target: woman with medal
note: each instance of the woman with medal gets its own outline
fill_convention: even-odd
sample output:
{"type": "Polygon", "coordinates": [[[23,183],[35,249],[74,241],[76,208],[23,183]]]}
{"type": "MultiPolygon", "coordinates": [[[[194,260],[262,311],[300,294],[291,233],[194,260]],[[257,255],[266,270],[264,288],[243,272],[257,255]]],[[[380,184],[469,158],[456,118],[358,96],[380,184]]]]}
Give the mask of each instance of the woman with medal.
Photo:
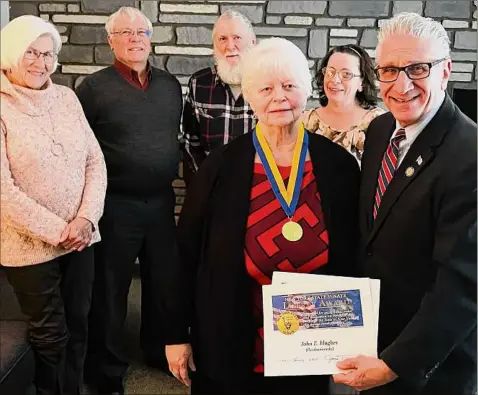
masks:
{"type": "Polygon", "coordinates": [[[35,384],[37,394],[78,393],[80,389],[86,348],[88,317],[94,273],[93,248],[89,246],[99,240],[98,222],[102,214],[106,187],[106,168],[100,147],[87,122],[80,104],[72,90],[52,83],[50,76],[56,70],[58,53],[61,47],[61,38],[54,26],[33,15],[24,15],[13,20],[1,30],[0,116],[1,120],[1,237],[0,264],[13,288],[22,311],[28,320],[29,340],[35,355],[35,384]]]}
{"type": "Polygon", "coordinates": [[[285,39],[273,38],[262,41],[246,54],[242,63],[242,90],[258,121],[256,128],[208,157],[190,185],[178,225],[179,264],[164,269],[165,289],[163,304],[166,316],[166,352],[172,374],[187,385],[192,383],[192,394],[233,394],[237,393],[284,394],[327,394],[329,377],[325,376],[264,377],[263,338],[262,286],[271,283],[273,271],[280,271],[353,276],[355,269],[355,248],[357,240],[357,207],[359,180],[358,162],[344,148],[319,135],[309,133],[299,120],[311,91],[311,77],[307,60],[299,48],[285,39]]]}

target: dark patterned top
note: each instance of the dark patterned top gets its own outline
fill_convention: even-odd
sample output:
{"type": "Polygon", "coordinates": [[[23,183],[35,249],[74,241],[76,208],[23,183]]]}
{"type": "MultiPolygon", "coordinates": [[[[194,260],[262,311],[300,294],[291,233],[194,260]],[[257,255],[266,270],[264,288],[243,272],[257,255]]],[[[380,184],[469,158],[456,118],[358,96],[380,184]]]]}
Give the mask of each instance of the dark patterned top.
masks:
{"type": "MultiPolygon", "coordinates": [[[[318,192],[311,161],[306,161],[299,200],[296,211],[292,219],[300,224],[304,232],[302,238],[295,242],[287,241],[281,233],[281,228],[288,219],[273,192],[264,170],[262,164],[255,164],[250,198],[251,202],[247,225],[245,243],[245,259],[247,271],[254,281],[253,293],[254,307],[254,314],[257,330],[255,348],[255,372],[263,372],[264,351],[263,334],[262,285],[271,284],[272,275],[274,271],[309,273],[314,271],[328,262],[328,233],[324,220],[320,197],[318,192]]],[[[290,174],[291,167],[278,167],[286,185],[290,174]]]]}

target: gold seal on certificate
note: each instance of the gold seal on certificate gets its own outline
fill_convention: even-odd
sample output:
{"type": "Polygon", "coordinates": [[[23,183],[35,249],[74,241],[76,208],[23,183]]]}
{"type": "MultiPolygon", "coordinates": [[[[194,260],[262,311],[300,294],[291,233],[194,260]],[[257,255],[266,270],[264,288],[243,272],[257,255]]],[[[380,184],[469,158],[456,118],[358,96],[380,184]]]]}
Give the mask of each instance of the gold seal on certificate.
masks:
{"type": "Polygon", "coordinates": [[[288,312],[287,313],[281,314],[277,322],[277,327],[280,332],[284,334],[289,335],[294,334],[299,328],[299,320],[298,318],[295,314],[288,312]]]}
{"type": "Polygon", "coordinates": [[[301,226],[296,222],[292,221],[288,221],[290,222],[285,223],[282,228],[282,234],[286,240],[293,242],[300,240],[303,235],[303,230],[301,226]]]}

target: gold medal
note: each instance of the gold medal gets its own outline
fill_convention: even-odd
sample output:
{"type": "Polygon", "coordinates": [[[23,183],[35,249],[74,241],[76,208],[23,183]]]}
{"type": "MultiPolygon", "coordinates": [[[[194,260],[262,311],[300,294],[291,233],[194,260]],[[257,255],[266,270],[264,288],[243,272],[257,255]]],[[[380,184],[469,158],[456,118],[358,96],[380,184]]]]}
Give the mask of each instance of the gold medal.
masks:
{"type": "Polygon", "coordinates": [[[253,143],[257,153],[264,167],[268,179],[271,185],[272,189],[282,208],[289,219],[289,221],[282,226],[282,234],[286,240],[293,242],[300,240],[303,235],[303,229],[298,223],[291,220],[298,205],[303,176],[308,144],[308,136],[301,122],[293,154],[291,170],[287,187],[278,168],[271,150],[265,138],[262,134],[259,123],[256,127],[253,136],[253,143]]]}
{"type": "Polygon", "coordinates": [[[288,221],[290,222],[285,223],[282,228],[282,234],[286,240],[293,242],[297,241],[301,239],[303,235],[303,230],[301,226],[296,222],[292,221],[288,221]]]}

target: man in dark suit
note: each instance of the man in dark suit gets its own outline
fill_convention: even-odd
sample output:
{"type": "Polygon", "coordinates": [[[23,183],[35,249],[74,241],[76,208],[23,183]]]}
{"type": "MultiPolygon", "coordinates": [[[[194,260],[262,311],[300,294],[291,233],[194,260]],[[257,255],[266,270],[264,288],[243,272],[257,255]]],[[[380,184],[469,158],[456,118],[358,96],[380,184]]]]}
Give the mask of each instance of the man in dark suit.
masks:
{"type": "Polygon", "coordinates": [[[477,125],[463,114],[445,92],[451,72],[448,36],[441,23],[409,13],[395,16],[380,29],[377,51],[377,76],[382,97],[390,112],[377,118],[369,127],[362,162],[362,180],[360,198],[361,262],[362,275],[381,280],[380,318],[378,338],[378,358],[360,356],[340,362],[337,366],[347,371],[343,374],[335,375],[334,380],[369,394],[474,394],[476,390],[476,341],[477,331],[476,287],[477,283],[476,229],[477,125]]]}

